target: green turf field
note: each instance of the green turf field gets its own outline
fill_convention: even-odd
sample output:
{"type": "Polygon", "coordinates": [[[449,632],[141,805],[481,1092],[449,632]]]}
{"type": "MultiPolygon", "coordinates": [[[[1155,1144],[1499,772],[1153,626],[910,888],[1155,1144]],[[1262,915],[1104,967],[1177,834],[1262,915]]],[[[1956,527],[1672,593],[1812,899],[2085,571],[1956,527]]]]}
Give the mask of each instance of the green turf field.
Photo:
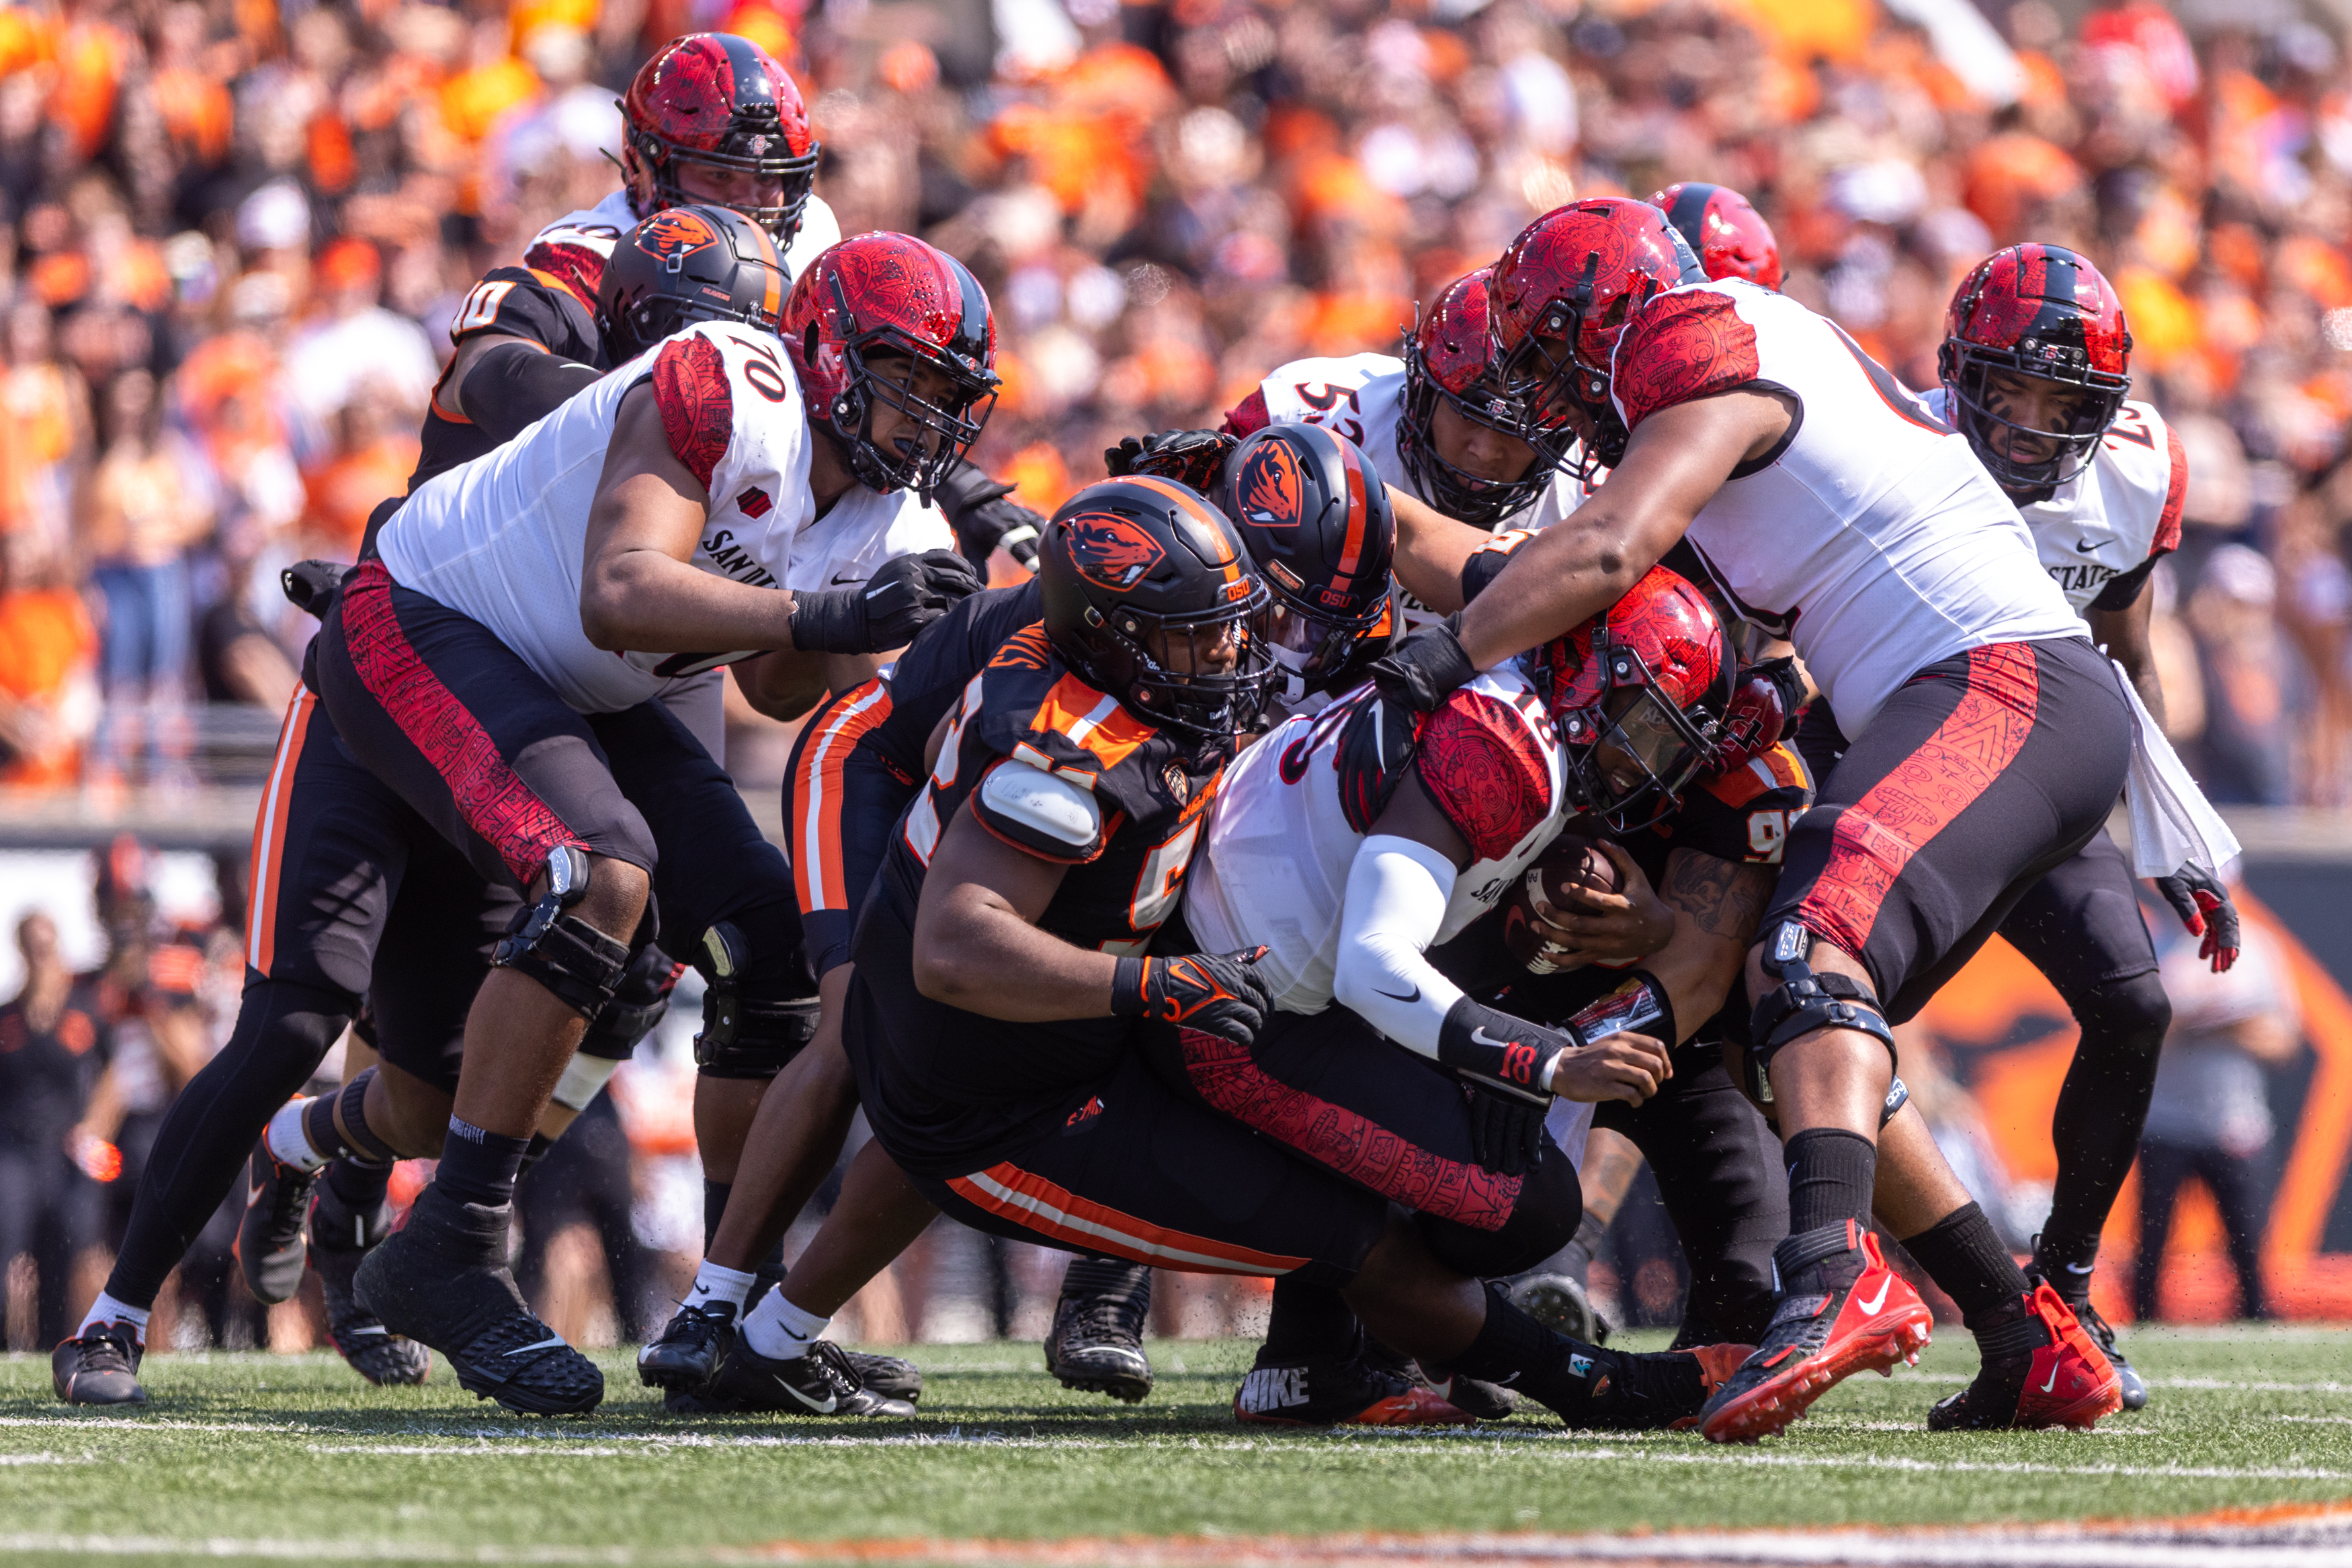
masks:
{"type": "Polygon", "coordinates": [[[1930,1436],[1922,1416],[1973,1364],[1966,1335],[1944,1329],[1916,1372],[1850,1379],[1790,1436],[1752,1449],[1711,1448],[1694,1436],[1575,1436],[1532,1416],[1464,1436],[1271,1434],[1235,1427],[1226,1405],[1250,1347],[1231,1343],[1155,1344],[1160,1388],[1136,1409],[1059,1390],[1029,1343],[918,1348],[929,1379],[919,1422],[664,1418],[620,1352],[604,1356],[612,1394],[597,1417],[555,1421],[511,1417],[462,1393],[442,1365],[424,1389],[371,1390],[331,1355],[158,1356],[146,1364],[153,1404],[129,1418],[71,1410],[52,1402],[46,1357],[0,1358],[0,1557],[175,1556],[589,1562],[669,1561],[791,1540],[1307,1535],[1329,1531],[1549,1531],[2147,1518],[2352,1498],[2352,1332],[2305,1327],[2237,1333],[2142,1331],[2126,1341],[2157,1389],[2148,1412],[2108,1419],[2095,1434],[1930,1436]]]}

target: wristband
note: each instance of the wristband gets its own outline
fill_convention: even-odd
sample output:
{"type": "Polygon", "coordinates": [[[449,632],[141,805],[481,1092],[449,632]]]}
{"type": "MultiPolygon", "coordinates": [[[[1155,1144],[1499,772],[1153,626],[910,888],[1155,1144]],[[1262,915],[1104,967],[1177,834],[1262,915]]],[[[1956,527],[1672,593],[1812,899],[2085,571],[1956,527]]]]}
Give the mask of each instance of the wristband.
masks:
{"type": "Polygon", "coordinates": [[[1657,1036],[1671,1049],[1678,1043],[1673,1007],[1664,988],[1649,971],[1637,969],[1613,991],[1583,1008],[1567,1020],[1564,1026],[1575,1034],[1580,1044],[1627,1030],[1657,1036]]]}
{"type": "Polygon", "coordinates": [[[1139,1017],[1146,1011],[1149,958],[1129,956],[1118,958],[1111,984],[1111,1016],[1116,1017],[1139,1017]]]}
{"type": "Polygon", "coordinates": [[[1489,1008],[1465,995],[1448,1009],[1441,1028],[1438,1056],[1440,1064],[1526,1093],[1549,1094],[1550,1067],[1561,1049],[1559,1033],[1489,1008]]]}

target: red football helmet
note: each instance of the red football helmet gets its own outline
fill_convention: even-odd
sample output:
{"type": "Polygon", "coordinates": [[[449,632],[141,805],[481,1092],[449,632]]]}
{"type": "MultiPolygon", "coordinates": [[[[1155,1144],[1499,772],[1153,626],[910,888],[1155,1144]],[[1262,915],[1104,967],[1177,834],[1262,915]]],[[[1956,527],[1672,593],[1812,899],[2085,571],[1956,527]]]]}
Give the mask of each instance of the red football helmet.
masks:
{"type": "Polygon", "coordinates": [[[1613,831],[1631,832],[1654,822],[1675,808],[1683,790],[1709,766],[1716,751],[1720,722],[1732,699],[1736,655],[1723,622],[1700,589],[1669,569],[1655,566],[1610,610],[1530,654],[1567,749],[1572,788],[1582,810],[1601,819],[1613,831]]]}
{"type": "Polygon", "coordinates": [[[1537,413],[1538,423],[1552,431],[1560,465],[1568,465],[1569,409],[1580,409],[1592,427],[1570,469],[1585,481],[1621,460],[1630,434],[1609,398],[1615,344],[1633,311],[1660,291],[1707,280],[1689,246],[1655,206],[1628,199],[1606,198],[1572,204],[1538,218],[1515,239],[1494,267],[1489,286],[1494,335],[1506,391],[1537,413]]]}
{"type": "Polygon", "coordinates": [[[1559,463],[1561,432],[1541,428],[1527,409],[1507,394],[1492,371],[1496,359],[1489,320],[1488,268],[1479,268],[1449,284],[1428,312],[1421,316],[1404,343],[1405,395],[1396,437],[1398,453],[1409,478],[1423,496],[1445,515],[1477,527],[1491,528],[1533,502],[1559,463]],[[1480,477],[1446,462],[1436,449],[1432,423],[1441,397],[1463,417],[1528,444],[1538,455],[1520,479],[1507,481],[1480,477]]]}
{"type": "Polygon", "coordinates": [[[994,333],[990,303],[979,282],[961,262],[919,239],[900,234],[871,233],[843,241],[822,253],[799,277],[784,307],[782,329],[807,403],[810,421],[835,440],[858,480],[879,492],[911,486],[927,501],[950,465],[961,457],[982,433],[1000,382],[993,368],[994,333]],[[903,382],[874,374],[872,359],[900,355],[943,371],[950,383],[949,394],[936,402],[916,393],[912,363],[903,382]],[[886,452],[870,438],[871,414],[877,398],[907,414],[920,434],[886,452]]]}
{"type": "Polygon", "coordinates": [[[1651,195],[1650,204],[1666,214],[1669,223],[1690,244],[1709,280],[1740,278],[1777,290],[1784,274],[1776,237],[1768,223],[1743,194],[1727,187],[1694,182],[1675,183],[1651,195]]]}
{"type": "Polygon", "coordinates": [[[1977,267],[1959,287],[1950,305],[1937,366],[1954,420],[1994,478],[2011,491],[2034,490],[2065,483],[2086,467],[2129,392],[2128,358],[2132,343],[2119,299],[2106,279],[2088,259],[2063,246],[2029,242],[1997,252],[1977,267]],[[1994,371],[2053,382],[2084,392],[2067,429],[2043,431],[1994,413],[1987,394],[1987,376],[1994,371]],[[2026,462],[2016,449],[2024,441],[2048,448],[2051,455],[2026,462]]]}
{"type": "Polygon", "coordinates": [[[638,71],[620,104],[626,120],[625,143],[650,175],[663,207],[709,200],[683,192],[676,178],[679,163],[698,163],[782,183],[781,199],[773,205],[739,207],[786,246],[796,233],[814,185],[821,152],[798,89],[783,68],[756,44],[734,34],[706,33],[685,36],[669,43],[638,71]]]}

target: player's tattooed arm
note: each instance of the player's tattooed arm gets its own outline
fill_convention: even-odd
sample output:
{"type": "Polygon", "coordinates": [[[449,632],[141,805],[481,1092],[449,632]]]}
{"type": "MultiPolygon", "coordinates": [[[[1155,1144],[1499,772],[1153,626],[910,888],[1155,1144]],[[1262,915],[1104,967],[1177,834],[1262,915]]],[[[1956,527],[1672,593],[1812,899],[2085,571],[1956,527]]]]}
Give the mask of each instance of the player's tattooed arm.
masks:
{"type": "Polygon", "coordinates": [[[1733,862],[1693,850],[1677,850],[1670,853],[1662,880],[1661,896],[1676,913],[1675,938],[1643,966],[1668,990],[1679,1032],[1688,1037],[1721,1009],[1739,974],[1748,947],[1769,904],[1778,875],[1778,867],[1733,862]]]}

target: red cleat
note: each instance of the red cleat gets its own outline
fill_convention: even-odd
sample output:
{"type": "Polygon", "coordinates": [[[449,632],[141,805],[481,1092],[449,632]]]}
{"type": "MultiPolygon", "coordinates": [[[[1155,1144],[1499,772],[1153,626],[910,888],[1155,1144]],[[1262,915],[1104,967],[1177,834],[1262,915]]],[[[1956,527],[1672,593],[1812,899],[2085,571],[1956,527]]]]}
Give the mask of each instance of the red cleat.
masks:
{"type": "Polygon", "coordinates": [[[1811,1404],[1843,1378],[1866,1369],[1888,1375],[1898,1362],[1914,1362],[1931,1336],[1932,1316],[1911,1286],[1885,1264],[1874,1236],[1848,1219],[1842,1240],[1832,1228],[1787,1239],[1776,1250],[1776,1266],[1784,1283],[1782,1301],[1762,1343],[1717,1390],[1700,1415],[1701,1432],[1711,1442],[1751,1442],[1779,1433],[1804,1415],[1811,1404]],[[1861,1270],[1850,1282],[1833,1283],[1842,1254],[1861,1253],[1861,1270]]]}
{"type": "Polygon", "coordinates": [[[2044,1281],[2020,1298],[2011,1321],[1977,1332],[1983,1364],[1976,1379],[1966,1388],[1932,1406],[1927,1419],[1930,1430],[1993,1429],[2041,1429],[2062,1426],[2085,1430],[2123,1406],[2122,1379],[2095,1341],[2056,1291],[2044,1281]]]}

